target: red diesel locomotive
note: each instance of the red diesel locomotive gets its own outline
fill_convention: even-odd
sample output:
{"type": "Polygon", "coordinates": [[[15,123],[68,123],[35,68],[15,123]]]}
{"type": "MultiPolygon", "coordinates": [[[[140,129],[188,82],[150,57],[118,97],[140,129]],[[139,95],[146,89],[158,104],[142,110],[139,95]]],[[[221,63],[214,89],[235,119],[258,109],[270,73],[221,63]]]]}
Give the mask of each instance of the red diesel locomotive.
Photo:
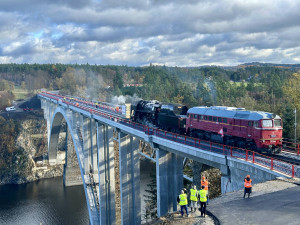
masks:
{"type": "Polygon", "coordinates": [[[213,106],[211,107],[194,107],[189,109],[187,113],[186,128],[187,134],[194,137],[226,144],[227,145],[234,146],[241,148],[248,148],[255,151],[263,153],[271,153],[273,154],[281,152],[282,144],[282,121],[279,116],[268,112],[248,111],[243,108],[228,107],[222,106],[213,106]]]}

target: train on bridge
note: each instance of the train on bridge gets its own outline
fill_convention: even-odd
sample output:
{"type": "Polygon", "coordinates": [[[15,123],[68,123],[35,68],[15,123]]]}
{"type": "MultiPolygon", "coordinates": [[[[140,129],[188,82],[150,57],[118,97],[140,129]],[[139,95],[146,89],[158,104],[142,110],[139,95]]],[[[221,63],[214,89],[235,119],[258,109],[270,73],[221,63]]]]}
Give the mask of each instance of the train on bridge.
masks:
{"type": "Polygon", "coordinates": [[[189,109],[185,106],[180,104],[161,103],[155,100],[149,101],[140,100],[137,104],[132,106],[132,113],[131,119],[136,122],[156,127],[160,129],[176,133],[188,135],[193,137],[237,147],[251,150],[263,153],[273,154],[280,153],[282,148],[282,121],[280,117],[272,113],[256,111],[251,111],[240,108],[220,106],[202,107],[193,107],[189,109]]]}
{"type": "Polygon", "coordinates": [[[220,106],[216,106],[206,107],[206,106],[187,108],[187,106],[180,104],[163,103],[155,100],[148,101],[144,100],[140,100],[132,104],[117,105],[109,103],[94,101],[90,101],[76,97],[59,95],[61,100],[70,101],[107,111],[112,111],[117,115],[137,123],[175,133],[224,144],[229,146],[233,146],[244,149],[249,149],[261,153],[276,154],[281,152],[283,139],[282,134],[283,127],[281,118],[273,113],[257,111],[250,111],[243,108],[220,106]]]}

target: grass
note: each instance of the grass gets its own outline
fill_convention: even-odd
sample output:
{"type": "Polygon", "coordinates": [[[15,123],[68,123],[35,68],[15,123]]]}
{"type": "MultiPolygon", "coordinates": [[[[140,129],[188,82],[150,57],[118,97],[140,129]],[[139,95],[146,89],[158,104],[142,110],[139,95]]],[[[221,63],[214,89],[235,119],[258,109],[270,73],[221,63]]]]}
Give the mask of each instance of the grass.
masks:
{"type": "Polygon", "coordinates": [[[13,93],[15,97],[15,100],[19,100],[26,99],[28,94],[28,91],[26,89],[22,89],[21,86],[15,86],[14,90],[12,90],[13,93]]]}

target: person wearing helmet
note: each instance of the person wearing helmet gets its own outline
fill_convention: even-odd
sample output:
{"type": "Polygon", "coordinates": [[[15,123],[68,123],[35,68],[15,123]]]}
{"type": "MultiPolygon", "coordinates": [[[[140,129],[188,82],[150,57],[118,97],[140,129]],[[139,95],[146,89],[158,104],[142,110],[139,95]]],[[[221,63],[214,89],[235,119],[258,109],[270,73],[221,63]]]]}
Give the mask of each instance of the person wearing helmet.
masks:
{"type": "Polygon", "coordinates": [[[248,198],[249,198],[252,191],[252,180],[250,179],[250,175],[247,175],[244,179],[244,188],[245,186],[244,193],[244,199],[246,195],[246,193],[248,193],[248,198]]]}

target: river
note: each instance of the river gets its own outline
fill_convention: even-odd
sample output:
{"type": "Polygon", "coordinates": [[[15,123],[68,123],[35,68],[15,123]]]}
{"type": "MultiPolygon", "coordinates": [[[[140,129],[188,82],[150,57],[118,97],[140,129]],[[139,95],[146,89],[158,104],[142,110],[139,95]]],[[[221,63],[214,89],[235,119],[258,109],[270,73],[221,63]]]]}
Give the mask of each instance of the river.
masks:
{"type": "Polygon", "coordinates": [[[0,224],[11,225],[72,225],[89,225],[89,219],[85,197],[83,186],[68,187],[64,188],[62,181],[62,177],[57,178],[45,179],[27,184],[15,185],[8,185],[0,186],[0,224]]]}

